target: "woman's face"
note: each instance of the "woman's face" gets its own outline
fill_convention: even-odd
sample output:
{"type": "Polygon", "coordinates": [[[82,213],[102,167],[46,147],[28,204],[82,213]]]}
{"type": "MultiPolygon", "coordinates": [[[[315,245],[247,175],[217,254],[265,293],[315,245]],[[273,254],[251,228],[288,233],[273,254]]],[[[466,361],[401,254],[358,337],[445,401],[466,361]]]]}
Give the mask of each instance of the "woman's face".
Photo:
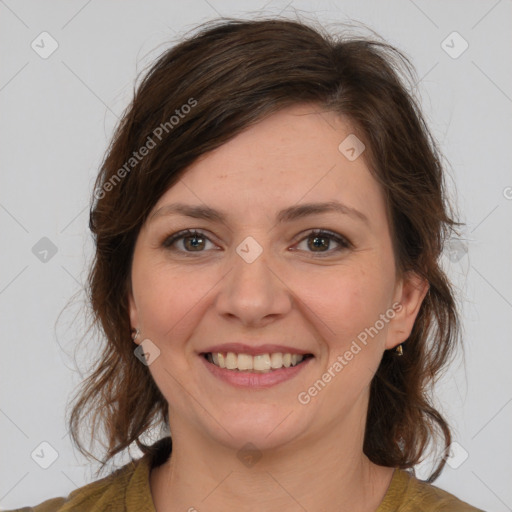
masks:
{"type": "Polygon", "coordinates": [[[131,276],[130,312],[131,326],[140,328],[144,351],[150,354],[150,372],[169,404],[171,431],[200,434],[228,446],[240,447],[250,442],[261,449],[274,448],[285,443],[319,439],[340,426],[364,428],[370,383],[384,352],[407,339],[426,288],[397,278],[391,238],[383,194],[367,167],[348,124],[331,112],[316,113],[314,105],[299,105],[276,113],[195,162],[177,183],[160,198],[137,238],[131,276]]]}

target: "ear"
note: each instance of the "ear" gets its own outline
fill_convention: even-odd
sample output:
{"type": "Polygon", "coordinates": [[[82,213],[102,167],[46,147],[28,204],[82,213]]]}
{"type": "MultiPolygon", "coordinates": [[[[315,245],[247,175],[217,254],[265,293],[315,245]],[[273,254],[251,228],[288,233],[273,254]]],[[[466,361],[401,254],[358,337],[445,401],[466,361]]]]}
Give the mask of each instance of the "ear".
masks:
{"type": "Polygon", "coordinates": [[[386,344],[386,349],[391,349],[403,342],[410,336],[415,321],[423,300],[429,289],[429,284],[427,280],[421,277],[415,272],[409,271],[398,281],[395,293],[395,303],[399,303],[402,307],[397,307],[395,315],[390,322],[387,335],[386,344]]]}
{"type": "MultiPolygon", "coordinates": [[[[137,308],[133,294],[131,284],[129,284],[127,293],[128,299],[129,313],[130,321],[130,325],[133,330],[139,327],[139,322],[137,308]]],[[[141,342],[140,337],[133,341],[137,344],[141,342]]]]}

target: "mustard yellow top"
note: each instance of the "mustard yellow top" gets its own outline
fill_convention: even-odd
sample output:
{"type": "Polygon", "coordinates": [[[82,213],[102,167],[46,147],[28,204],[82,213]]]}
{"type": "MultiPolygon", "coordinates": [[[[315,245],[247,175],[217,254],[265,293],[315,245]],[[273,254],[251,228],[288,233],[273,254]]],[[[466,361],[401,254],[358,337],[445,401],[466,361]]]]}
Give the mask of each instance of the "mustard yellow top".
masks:
{"type": "MultiPolygon", "coordinates": [[[[153,445],[152,454],[147,454],[135,461],[130,462],[108,476],[77,489],[69,494],[67,498],[56,498],[48,500],[34,507],[27,507],[5,512],[152,512],[156,512],[151,494],[149,477],[151,469],[163,463],[169,456],[171,449],[170,438],[164,438],[153,445]]],[[[458,499],[449,493],[417,479],[406,471],[395,469],[393,476],[385,496],[376,512],[484,512],[458,499]]]]}

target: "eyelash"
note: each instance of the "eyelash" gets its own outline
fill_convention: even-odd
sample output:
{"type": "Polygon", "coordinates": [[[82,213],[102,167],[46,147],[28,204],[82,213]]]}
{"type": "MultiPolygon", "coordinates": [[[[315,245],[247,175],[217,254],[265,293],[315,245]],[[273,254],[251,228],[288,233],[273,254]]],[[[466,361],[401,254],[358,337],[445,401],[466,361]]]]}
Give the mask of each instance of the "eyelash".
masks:
{"type": "MultiPolygon", "coordinates": [[[[315,256],[321,258],[343,250],[349,249],[352,245],[350,241],[337,233],[326,230],[318,229],[311,231],[305,236],[297,242],[297,244],[312,237],[317,237],[326,238],[335,242],[341,247],[323,252],[312,252],[315,256]]],[[[187,238],[201,238],[211,242],[211,241],[203,232],[196,230],[191,230],[187,229],[176,233],[166,238],[162,244],[163,247],[170,250],[176,251],[178,250],[171,246],[178,241],[187,238]]],[[[193,257],[194,252],[201,253],[205,251],[177,251],[179,252],[183,252],[188,257],[193,257]]]]}

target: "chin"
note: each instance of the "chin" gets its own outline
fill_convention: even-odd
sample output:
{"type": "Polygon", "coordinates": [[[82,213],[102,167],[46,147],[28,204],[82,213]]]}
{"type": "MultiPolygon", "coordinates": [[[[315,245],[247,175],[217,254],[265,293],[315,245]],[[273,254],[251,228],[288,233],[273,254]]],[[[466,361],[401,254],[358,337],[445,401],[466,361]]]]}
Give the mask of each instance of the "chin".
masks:
{"type": "Polygon", "coordinates": [[[225,446],[238,450],[250,443],[260,450],[274,450],[289,443],[299,436],[302,429],[300,424],[297,420],[297,416],[290,407],[278,407],[274,405],[261,405],[242,406],[238,405],[233,411],[225,411],[222,415],[222,428],[216,425],[214,437],[225,446]]]}

